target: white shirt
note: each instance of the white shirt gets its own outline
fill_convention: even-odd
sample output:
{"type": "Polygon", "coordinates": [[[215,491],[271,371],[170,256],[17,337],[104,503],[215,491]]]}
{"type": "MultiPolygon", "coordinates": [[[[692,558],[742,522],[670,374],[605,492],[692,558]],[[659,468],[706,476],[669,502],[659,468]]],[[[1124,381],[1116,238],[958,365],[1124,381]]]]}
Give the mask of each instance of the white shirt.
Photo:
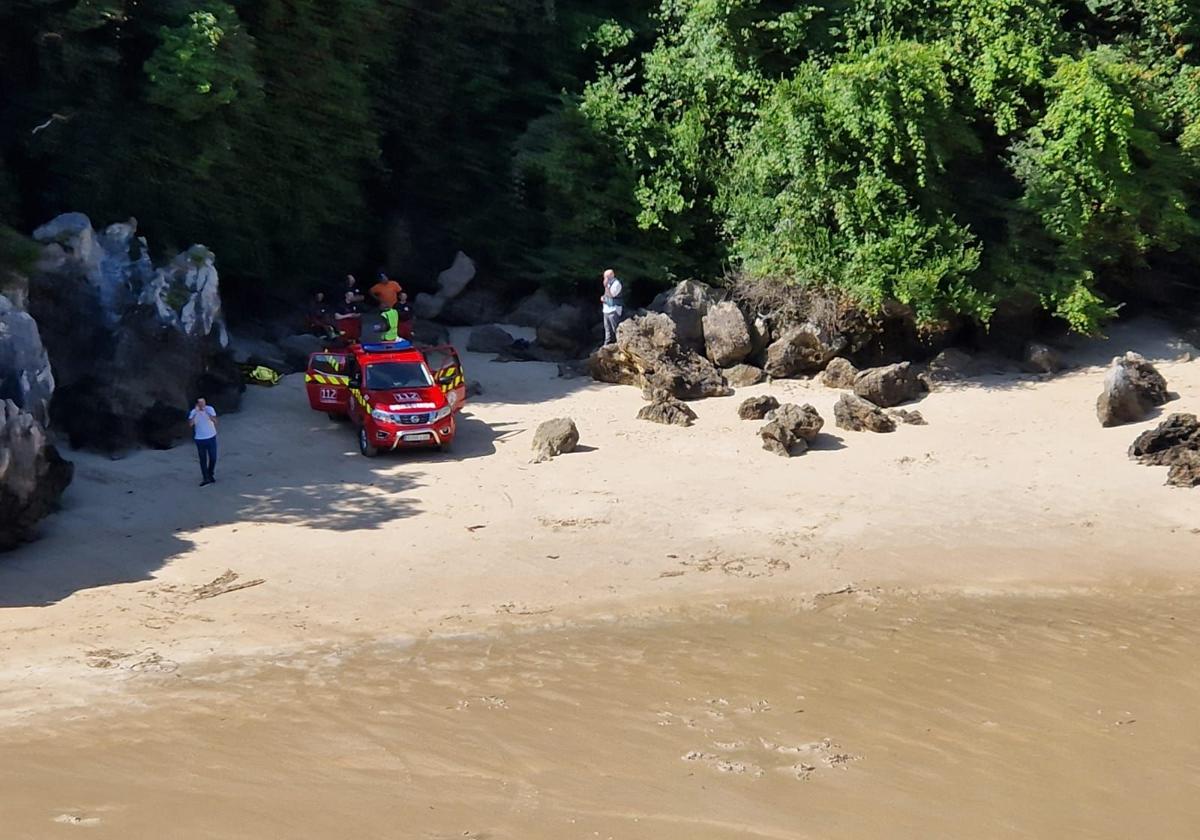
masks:
{"type": "Polygon", "coordinates": [[[619,297],[623,291],[623,287],[619,279],[615,278],[605,283],[605,294],[602,303],[602,310],[603,314],[623,313],[623,309],[619,297]]]}
{"type": "Polygon", "coordinates": [[[211,406],[206,406],[203,413],[199,413],[194,407],[189,414],[189,420],[194,422],[194,439],[199,440],[205,440],[215,438],[217,434],[216,426],[213,420],[217,415],[215,409],[211,406]]]}

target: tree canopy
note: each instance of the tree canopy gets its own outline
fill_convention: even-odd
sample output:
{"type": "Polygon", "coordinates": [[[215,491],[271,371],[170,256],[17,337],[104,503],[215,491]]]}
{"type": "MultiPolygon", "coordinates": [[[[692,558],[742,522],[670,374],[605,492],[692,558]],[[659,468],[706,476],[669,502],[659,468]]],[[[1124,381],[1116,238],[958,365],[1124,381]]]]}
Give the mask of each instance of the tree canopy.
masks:
{"type": "Polygon", "coordinates": [[[482,4],[468,0],[11,0],[0,8],[0,222],[23,231],[64,210],[82,210],[102,221],[136,216],[156,244],[178,249],[198,240],[214,247],[231,282],[246,287],[313,283],[343,270],[383,265],[402,274],[428,275],[458,247],[475,255],[499,283],[571,293],[607,264],[649,287],[688,275],[713,280],[731,271],[839,295],[867,310],[901,307],[926,328],[964,317],[984,323],[1002,306],[1042,309],[1080,331],[1094,331],[1126,301],[1157,300],[1174,285],[1194,289],[1200,144],[1200,2],[1181,0],[503,0],[482,4]]]}

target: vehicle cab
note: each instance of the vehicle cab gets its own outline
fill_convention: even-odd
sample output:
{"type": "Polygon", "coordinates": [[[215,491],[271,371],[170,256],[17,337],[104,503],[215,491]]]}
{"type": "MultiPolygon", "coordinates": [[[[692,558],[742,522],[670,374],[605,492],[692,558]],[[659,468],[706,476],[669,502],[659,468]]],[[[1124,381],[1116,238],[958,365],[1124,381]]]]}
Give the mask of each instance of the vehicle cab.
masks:
{"type": "Polygon", "coordinates": [[[388,343],[354,345],[346,350],[313,354],[306,372],[306,388],[311,408],[337,418],[348,417],[358,432],[360,452],[369,458],[381,451],[415,447],[435,447],[445,450],[451,446],[457,431],[457,415],[466,401],[466,381],[456,350],[451,346],[419,348],[402,340],[388,343]]]}

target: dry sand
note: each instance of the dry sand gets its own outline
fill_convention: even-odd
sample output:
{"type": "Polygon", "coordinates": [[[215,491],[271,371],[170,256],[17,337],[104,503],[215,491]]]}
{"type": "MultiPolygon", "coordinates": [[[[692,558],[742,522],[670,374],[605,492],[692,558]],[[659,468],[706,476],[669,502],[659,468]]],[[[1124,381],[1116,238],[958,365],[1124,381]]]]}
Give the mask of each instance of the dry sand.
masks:
{"type": "MultiPolygon", "coordinates": [[[[316,739],[288,745],[280,732],[264,734],[263,797],[283,796],[270,769],[330,760],[318,746],[355,728],[351,711],[320,732],[307,689],[275,689],[259,664],[297,656],[311,674],[333,653],[370,658],[364,647],[541,629],[533,649],[568,647],[590,662],[585,635],[599,621],[610,635],[595,643],[611,653],[632,621],[770,598],[782,612],[823,603],[818,594],[847,589],[887,599],[898,593],[1124,593],[1130,597],[1115,629],[1142,626],[1143,592],[1190,593],[1200,576],[1200,493],[1164,487],[1165,470],[1137,466],[1124,453],[1132,438],[1155,423],[1100,429],[1093,410],[1108,358],[1134,348],[1155,362],[1181,397],[1162,410],[1200,412],[1200,362],[1175,361],[1187,348],[1156,324],[1124,326],[1110,341],[1084,343],[1073,356],[1086,366],[1058,377],[988,376],[931,395],[918,406],[930,425],[879,435],[844,433],[831,424],[837,393],[812,382],[776,382],[694,405],[700,420],[691,430],[634,421],[641,399],[637,390],[557,378],[550,364],[501,364],[467,353],[464,366],[486,391],[470,403],[454,453],[363,459],[349,430],[307,410],[299,377],[248,395],[244,412],[223,419],[218,485],[200,489],[192,448],[139,453],[118,461],[76,454],[77,479],[42,540],[0,561],[0,767],[32,766],[19,796],[0,794],[0,808],[55,827],[98,827],[67,806],[101,778],[84,774],[57,799],[28,792],[93,743],[86,731],[111,714],[119,743],[139,745],[112,774],[131,800],[162,802],[162,792],[141,789],[131,770],[146,767],[146,785],[172,755],[160,733],[188,733],[209,778],[246,758],[208,741],[188,713],[246,700],[222,720],[281,720],[316,739]],[[755,424],[737,420],[738,401],[761,392],[818,407],[829,432],[813,452],[787,461],[762,451],[755,424]],[[580,451],[545,464],[529,464],[531,432],[541,420],[573,416],[583,436],[580,451]]],[[[591,837],[592,830],[531,831],[517,818],[496,834],[480,822],[425,822],[421,833],[360,821],[351,833],[261,827],[249,804],[232,811],[227,830],[204,831],[180,822],[174,834],[126,823],[126,836],[591,837]]],[[[469,752],[494,748],[494,731],[451,745],[458,723],[414,717],[430,734],[419,759],[433,768],[406,806],[408,819],[447,777],[480,773],[469,752]]],[[[636,831],[618,795],[595,829],[621,837],[734,837],[768,795],[759,787],[722,809],[734,822],[636,831]]],[[[506,791],[466,791],[481,816],[494,797],[525,797],[533,815],[554,786],[522,773],[587,764],[591,747],[554,753],[530,744],[506,791]]],[[[331,785],[324,807],[379,808],[388,791],[354,788],[377,764],[350,756],[346,776],[313,771],[292,794],[331,785]]],[[[876,748],[859,729],[827,726],[808,730],[718,734],[721,743],[846,737],[848,750],[876,748]]],[[[697,775],[726,762],[752,763],[777,780],[756,747],[723,749],[710,738],[692,738],[697,775]]],[[[387,697],[389,683],[352,670],[321,678],[345,686],[347,707],[387,697]]],[[[537,702],[577,704],[616,672],[602,665],[537,702]]],[[[749,686],[765,677],[740,675],[730,658],[756,642],[746,633],[712,659],[714,673],[749,686]]],[[[837,824],[808,835],[783,824],[799,812],[783,808],[756,821],[763,837],[830,836],[837,824]]],[[[871,715],[894,689],[882,684],[847,698],[852,715],[871,715]]],[[[414,778],[404,745],[362,736],[404,771],[390,782],[414,778]]],[[[600,765],[600,776],[651,772],[632,754],[600,765]]],[[[224,809],[252,792],[235,786],[196,803],[224,809]]],[[[663,782],[670,813],[688,814],[692,795],[663,782]]],[[[662,640],[629,642],[632,657],[657,644],[665,651],[688,631],[662,631],[662,640]]],[[[1168,639],[1158,666],[1176,669],[1181,648],[1168,639]]],[[[886,808],[876,828],[847,836],[886,836],[886,808]]],[[[563,792],[562,816],[584,805],[563,792]]],[[[699,673],[678,678],[719,688],[699,673]]],[[[435,657],[459,668],[453,648],[435,657]]],[[[970,758],[937,748],[952,765],[970,758]]],[[[1122,778],[1100,785],[1099,803],[1122,778]]],[[[1129,686],[1155,671],[1124,674],[1129,686]]],[[[766,679],[762,691],[791,691],[766,679]]],[[[975,625],[958,615],[964,638],[975,625]]],[[[1196,770],[1196,755],[1174,756],[1196,770]]],[[[550,670],[580,665],[556,659],[550,670]]],[[[619,731],[615,717],[598,731],[619,731]]],[[[968,836],[1017,836],[998,830],[968,836]]]]}

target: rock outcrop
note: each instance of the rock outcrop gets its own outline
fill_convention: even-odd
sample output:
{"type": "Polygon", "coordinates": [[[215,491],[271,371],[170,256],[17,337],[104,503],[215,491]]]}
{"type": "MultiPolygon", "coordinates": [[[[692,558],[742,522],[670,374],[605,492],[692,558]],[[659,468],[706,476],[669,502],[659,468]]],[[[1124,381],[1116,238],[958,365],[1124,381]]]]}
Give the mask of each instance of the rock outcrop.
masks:
{"type": "Polygon", "coordinates": [[[1028,342],[1023,351],[1022,366],[1028,372],[1038,374],[1051,374],[1063,371],[1067,366],[1060,353],[1046,344],[1039,342],[1028,342]]]}
{"type": "Polygon", "coordinates": [[[0,400],[11,400],[17,407],[30,413],[37,422],[44,425],[48,423],[50,406],[55,384],[48,354],[43,344],[37,323],[25,309],[28,293],[26,278],[11,275],[0,287],[0,400]]]}
{"type": "Polygon", "coordinates": [[[942,351],[932,360],[928,364],[921,378],[931,387],[941,383],[960,381],[979,374],[981,368],[979,364],[972,356],[961,350],[951,348],[942,351]]]}
{"type": "Polygon", "coordinates": [[[1153,408],[1165,404],[1169,398],[1166,381],[1158,371],[1138,353],[1128,352],[1122,357],[1114,357],[1112,365],[1105,378],[1103,391],[1097,401],[1097,416],[1102,426],[1108,427],[1145,420],[1153,408]]]}
{"type": "Polygon", "coordinates": [[[48,439],[44,429],[30,412],[22,410],[11,400],[2,400],[0,404],[0,550],[8,550],[32,538],[38,523],[55,509],[61,496],[73,477],[73,465],[62,458],[48,439]]]}
{"type": "Polygon", "coordinates": [[[839,428],[850,431],[868,431],[882,433],[894,432],[896,428],[895,420],[887,415],[880,407],[857,395],[843,394],[834,407],[835,424],[839,428]]]}
{"type": "Polygon", "coordinates": [[[768,415],[768,423],[760,429],[759,433],[763,441],[763,449],[781,456],[788,457],[805,452],[823,428],[824,420],[812,405],[797,406],[793,404],[785,404],[777,408],[768,415]]]}
{"type": "Polygon", "coordinates": [[[574,421],[568,418],[557,418],[541,423],[535,431],[532,447],[534,463],[541,463],[563,454],[573,452],[579,442],[579,433],[574,421]]]}
{"type": "Polygon", "coordinates": [[[830,360],[822,374],[821,381],[825,387],[836,389],[853,389],[855,380],[859,373],[858,369],[847,359],[839,357],[830,360]]]}
{"type": "Polygon", "coordinates": [[[735,388],[748,387],[761,383],[766,378],[763,369],[747,364],[739,364],[724,370],[723,375],[728,385],[735,388]]]}
{"type": "Polygon", "coordinates": [[[418,294],[413,302],[414,312],[418,318],[428,320],[437,319],[450,301],[461,295],[476,276],[476,267],[474,261],[460,250],[455,256],[451,266],[440,273],[437,279],[438,291],[434,294],[418,294]]]}
{"type": "Polygon", "coordinates": [[[544,290],[539,290],[533,294],[521,300],[516,307],[503,318],[504,323],[515,325],[535,328],[555,311],[558,306],[544,290]]]}
{"type": "Polygon", "coordinates": [[[35,237],[43,246],[42,258],[30,281],[29,306],[49,354],[56,384],[51,410],[52,422],[64,430],[72,446],[114,451],[142,445],[165,447],[187,434],[186,413],[197,396],[203,396],[222,413],[237,409],[245,385],[233,359],[223,316],[215,256],[204,246],[194,246],[161,267],[153,267],[145,239],[136,235],[136,220],[114,224],[98,235],[83,214],[67,214],[36,230],[35,237]]]}
{"type": "Polygon", "coordinates": [[[674,425],[689,427],[698,419],[696,413],[687,405],[664,391],[657,391],[652,394],[652,401],[641,409],[637,415],[638,419],[666,425],[674,425]]]}
{"type": "Polygon", "coordinates": [[[716,365],[723,368],[742,362],[750,355],[753,349],[753,342],[747,322],[740,308],[734,302],[724,302],[712,305],[702,319],[703,336],[707,357],[716,365]]]}
{"type": "Polygon", "coordinates": [[[659,295],[654,299],[649,308],[651,312],[666,314],[675,324],[678,343],[685,348],[702,352],[704,347],[704,332],[703,319],[710,309],[719,302],[721,295],[709,285],[692,280],[686,280],[659,295]]]}
{"type": "Polygon", "coordinates": [[[573,304],[561,304],[553,310],[537,325],[536,334],[538,345],[564,359],[574,359],[586,354],[583,351],[590,341],[592,324],[583,308],[573,304]]]}
{"type": "Polygon", "coordinates": [[[1156,428],[1140,435],[1129,448],[1129,456],[1144,465],[1169,467],[1167,483],[1174,486],[1189,487],[1200,486],[1200,422],[1195,415],[1177,413],[1170,416],[1156,428]]]}
{"type": "Polygon", "coordinates": [[[843,340],[825,335],[814,326],[806,324],[789,328],[767,347],[764,371],[773,378],[787,378],[821,372],[845,345],[843,340]]]}
{"type": "Polygon", "coordinates": [[[680,346],[676,339],[675,322],[664,314],[650,314],[625,321],[619,326],[616,344],[600,348],[589,360],[589,368],[594,380],[615,384],[632,385],[649,391],[665,390],[678,399],[689,400],[728,395],[732,393],[719,372],[707,359],[692,351],[680,346]]]}
{"type": "Polygon", "coordinates": [[[739,418],[743,420],[763,420],[771,412],[780,407],[780,403],[775,397],[768,395],[748,398],[739,406],[738,413],[739,418]]]}
{"type": "Polygon", "coordinates": [[[503,319],[505,311],[505,302],[501,294],[493,289],[480,287],[471,287],[462,294],[448,301],[440,313],[439,320],[447,324],[459,326],[474,326],[498,323],[503,319]]]}
{"type": "Polygon", "coordinates": [[[869,369],[859,373],[854,380],[854,391],[856,395],[870,401],[879,407],[888,408],[914,400],[924,394],[926,387],[919,379],[916,371],[908,361],[883,367],[869,369]]]}
{"type": "Polygon", "coordinates": [[[514,345],[514,337],[501,327],[494,325],[486,325],[472,329],[469,336],[466,349],[471,352],[490,354],[499,354],[505,352],[514,345]]]}

